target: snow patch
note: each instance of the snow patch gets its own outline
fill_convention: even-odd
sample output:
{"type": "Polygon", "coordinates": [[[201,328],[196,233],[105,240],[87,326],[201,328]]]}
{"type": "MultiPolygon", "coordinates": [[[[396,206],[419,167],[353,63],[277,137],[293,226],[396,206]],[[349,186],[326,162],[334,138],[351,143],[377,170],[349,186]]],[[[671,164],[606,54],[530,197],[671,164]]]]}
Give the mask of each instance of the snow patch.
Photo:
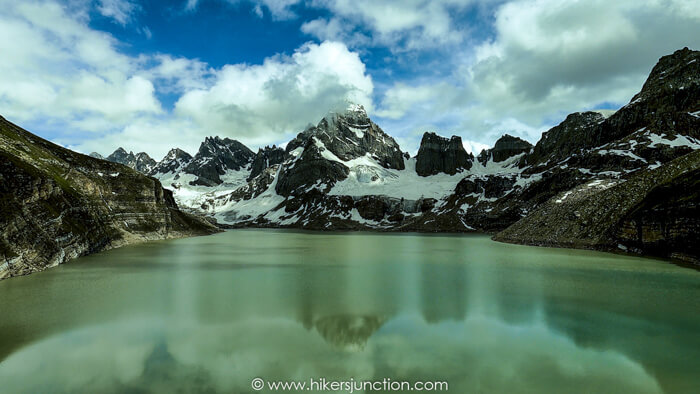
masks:
{"type": "Polygon", "coordinates": [[[462,173],[451,175],[442,173],[426,177],[419,176],[415,170],[416,158],[404,159],[405,170],[386,169],[368,154],[359,158],[347,161],[339,161],[351,169],[347,178],[335,184],[328,194],[333,195],[347,195],[351,196],[380,195],[411,200],[416,200],[422,198],[429,198],[442,199],[453,192],[457,184],[466,174],[462,173]]]}
{"type": "Polygon", "coordinates": [[[647,136],[651,142],[648,147],[655,147],[658,145],[667,145],[673,147],[689,147],[693,149],[700,149],[700,142],[693,138],[682,135],[676,135],[674,140],[670,140],[665,137],[665,133],[663,136],[656,134],[651,134],[647,134],[647,136]]]}
{"type": "Polygon", "coordinates": [[[555,200],[555,203],[561,204],[562,203],[568,198],[568,196],[572,194],[574,192],[572,191],[568,191],[564,193],[559,199],[555,200]]]}
{"type": "Polygon", "coordinates": [[[627,150],[615,149],[601,149],[596,152],[600,155],[607,155],[609,154],[621,156],[626,156],[631,158],[634,160],[641,161],[645,163],[647,163],[647,161],[643,158],[642,158],[635,154],[627,150]]]}
{"type": "MultiPolygon", "coordinates": [[[[356,137],[360,139],[364,137],[364,130],[356,127],[348,126],[349,129],[354,133],[356,137]]],[[[352,142],[354,143],[355,142],[351,141],[352,142]]]]}

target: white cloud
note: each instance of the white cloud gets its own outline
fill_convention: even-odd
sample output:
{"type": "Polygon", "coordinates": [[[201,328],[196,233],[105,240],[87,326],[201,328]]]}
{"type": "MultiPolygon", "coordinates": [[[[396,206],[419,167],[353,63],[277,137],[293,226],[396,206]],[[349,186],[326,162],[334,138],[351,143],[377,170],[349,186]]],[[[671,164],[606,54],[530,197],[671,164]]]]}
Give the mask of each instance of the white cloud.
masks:
{"type": "Polygon", "coordinates": [[[131,20],[133,15],[139,8],[139,6],[129,0],[98,0],[97,9],[103,16],[114,19],[118,24],[125,25],[131,20]]]}
{"type": "Polygon", "coordinates": [[[154,66],[146,70],[142,71],[140,75],[152,80],[157,84],[160,91],[168,93],[181,93],[195,89],[204,89],[207,85],[207,80],[214,75],[214,70],[210,68],[207,64],[199,60],[182,57],[175,57],[165,54],[158,54],[153,56],[154,66]]]}
{"type": "Polygon", "coordinates": [[[91,117],[98,117],[119,124],[125,124],[138,113],[161,113],[160,104],[154,94],[154,87],[150,81],[134,74],[138,67],[138,61],[123,55],[114,48],[115,42],[109,35],[92,30],[83,23],[68,16],[65,9],[56,3],[45,3],[24,2],[6,8],[0,17],[0,53],[4,54],[0,65],[0,104],[5,115],[18,120],[26,120],[36,118],[84,121],[91,117]]]}
{"type": "Polygon", "coordinates": [[[267,59],[260,65],[234,64],[215,70],[198,61],[161,55],[157,57],[158,65],[144,72],[160,86],[182,94],[176,103],[173,113],[154,116],[139,117],[116,131],[105,133],[100,137],[84,141],[73,147],[85,152],[96,150],[105,154],[128,141],[128,149],[145,151],[159,159],[172,147],[179,147],[193,153],[205,136],[216,135],[234,138],[252,147],[284,141],[304,129],[307,124],[318,122],[330,109],[345,105],[347,101],[361,103],[371,110],[373,86],[371,78],[366,74],[364,65],[357,54],[349,51],[343,43],[325,42],[320,44],[306,44],[290,56],[277,55],[267,59]]]}
{"type": "Polygon", "coordinates": [[[432,111],[429,113],[433,113],[440,107],[446,109],[456,93],[455,89],[444,82],[437,82],[433,84],[426,84],[414,86],[399,82],[386,91],[382,99],[381,108],[377,113],[378,116],[391,119],[398,119],[403,118],[411,112],[418,113],[425,115],[425,110],[432,111]],[[429,103],[429,108],[424,107],[426,103],[429,103]]]}
{"type": "Polygon", "coordinates": [[[338,18],[333,18],[329,19],[323,18],[319,18],[304,23],[301,27],[301,31],[306,34],[315,37],[320,40],[340,41],[350,46],[355,48],[371,44],[372,42],[371,38],[361,32],[353,31],[351,26],[346,22],[338,18]]]}
{"type": "MultiPolygon", "coordinates": [[[[280,20],[290,19],[296,17],[296,15],[291,9],[292,7],[300,2],[300,0],[253,0],[254,3],[257,3],[258,8],[261,5],[265,6],[270,12],[273,18],[280,20]]],[[[234,1],[242,1],[240,0],[231,0],[234,1]]]]}
{"type": "Polygon", "coordinates": [[[430,49],[435,50],[436,45],[459,44],[466,38],[471,27],[463,23],[459,23],[450,16],[456,11],[464,11],[470,7],[489,0],[409,0],[398,2],[390,0],[313,0],[310,4],[314,7],[326,9],[332,13],[332,17],[316,19],[305,23],[302,27],[303,32],[321,39],[329,39],[342,40],[350,45],[365,45],[370,41],[373,46],[386,46],[395,51],[430,49]],[[371,36],[360,34],[358,30],[370,30],[371,36]]]}
{"type": "Polygon", "coordinates": [[[213,83],[209,88],[189,91],[182,96],[175,105],[175,114],[193,119],[207,129],[226,135],[235,135],[242,138],[261,140],[299,132],[311,121],[317,121],[331,108],[341,105],[347,100],[360,103],[371,109],[373,85],[371,78],[366,74],[364,65],[357,54],[349,51],[345,45],[337,42],[326,42],[319,44],[305,44],[291,56],[277,56],[266,59],[262,65],[228,65],[217,71],[213,83]]]}

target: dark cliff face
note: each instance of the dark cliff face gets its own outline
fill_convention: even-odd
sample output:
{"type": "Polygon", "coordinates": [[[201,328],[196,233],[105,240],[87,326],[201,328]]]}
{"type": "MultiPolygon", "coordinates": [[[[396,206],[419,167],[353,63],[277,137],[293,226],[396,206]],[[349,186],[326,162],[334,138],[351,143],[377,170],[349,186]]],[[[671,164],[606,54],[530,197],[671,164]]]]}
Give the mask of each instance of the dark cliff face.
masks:
{"type": "Polygon", "coordinates": [[[259,149],[253,160],[251,167],[251,172],[248,178],[248,182],[262,173],[265,169],[282,163],[286,157],[284,149],[275,146],[269,147],[266,146],[264,149],[259,149]]]}
{"type": "Polygon", "coordinates": [[[416,157],[416,172],[422,176],[427,176],[442,173],[453,175],[460,171],[470,169],[474,160],[473,155],[467,153],[464,148],[460,137],[456,136],[448,139],[431,132],[427,132],[423,136],[419,150],[416,157]]]}
{"type": "Polygon", "coordinates": [[[233,170],[238,171],[248,167],[256,154],[240,142],[226,138],[222,139],[218,137],[207,137],[200,147],[198,152],[184,170],[185,172],[199,176],[196,180],[192,182],[193,185],[214,186],[222,183],[220,176],[226,173],[227,170],[233,170]]]}
{"type": "Polygon", "coordinates": [[[700,265],[700,169],[696,168],[670,180],[654,187],[645,194],[644,198],[625,214],[623,218],[616,223],[614,227],[612,238],[629,250],[645,254],[678,259],[700,265]]]}
{"type": "Polygon", "coordinates": [[[533,147],[530,143],[520,138],[506,134],[498,139],[492,149],[482,151],[478,157],[479,162],[485,165],[490,160],[497,162],[501,162],[519,154],[525,153],[529,153],[533,147]]]}
{"type": "Polygon", "coordinates": [[[35,136],[0,117],[0,278],[27,274],[60,264],[75,257],[133,242],[155,239],[212,233],[218,231],[205,221],[179,211],[170,192],[163,189],[159,182],[125,166],[73,152],[35,136]]]}
{"type": "MultiPolygon", "coordinates": [[[[623,181],[639,172],[650,171],[700,149],[700,140],[697,135],[700,130],[700,100],[686,101],[685,97],[694,97],[700,89],[696,83],[695,56],[683,51],[662,59],[659,63],[673,71],[658,70],[654,74],[662,75],[672,74],[673,82],[657,90],[652,89],[636,95],[632,102],[607,118],[596,112],[572,113],[559,125],[546,132],[530,153],[526,153],[515,167],[504,168],[502,173],[482,175],[467,172],[453,194],[441,202],[439,212],[433,217],[424,215],[422,222],[426,225],[450,216],[454,217],[471,228],[489,232],[500,231],[524,218],[530,217],[538,208],[576,188],[594,182],[608,183],[623,181]]],[[[588,217],[585,222],[588,227],[597,221],[599,217],[588,217]]],[[[551,231],[559,231],[556,222],[546,224],[551,231]]],[[[520,232],[523,242],[528,242],[526,232],[520,232]]],[[[563,236],[559,241],[565,247],[563,236]]],[[[655,84],[645,84],[646,88],[655,84]]]]}

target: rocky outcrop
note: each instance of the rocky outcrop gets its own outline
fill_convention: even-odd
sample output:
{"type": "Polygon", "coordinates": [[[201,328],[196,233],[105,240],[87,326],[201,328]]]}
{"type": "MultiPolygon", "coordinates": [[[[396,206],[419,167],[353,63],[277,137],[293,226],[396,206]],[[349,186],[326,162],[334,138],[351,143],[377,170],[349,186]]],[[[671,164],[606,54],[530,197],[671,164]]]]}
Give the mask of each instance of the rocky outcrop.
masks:
{"type": "Polygon", "coordinates": [[[244,168],[248,167],[251,163],[255,155],[250,149],[238,141],[227,138],[211,137],[207,137],[200,147],[198,152],[183,171],[199,177],[191,183],[194,185],[213,186],[223,183],[220,176],[225,174],[229,170],[239,171],[244,168]]]}
{"type": "Polygon", "coordinates": [[[105,158],[100,154],[96,152],[92,152],[88,155],[91,157],[104,160],[105,158]]]}
{"type": "Polygon", "coordinates": [[[520,138],[506,134],[498,139],[492,149],[484,150],[478,155],[478,159],[484,166],[490,160],[494,162],[501,162],[519,154],[525,153],[529,153],[533,147],[530,143],[520,138]]]}
{"type": "Polygon", "coordinates": [[[267,168],[280,164],[284,161],[286,156],[284,149],[275,146],[269,147],[267,146],[263,149],[259,149],[254,158],[251,167],[251,172],[248,178],[248,182],[260,174],[267,168]]]}
{"type": "Polygon", "coordinates": [[[449,139],[437,135],[431,132],[427,132],[423,136],[416,158],[416,171],[419,176],[428,176],[443,173],[453,175],[460,171],[470,169],[474,159],[472,155],[467,153],[464,148],[462,142],[461,137],[453,136],[449,139]]]}
{"type": "Polygon", "coordinates": [[[0,117],[0,278],[29,274],[60,264],[79,256],[139,241],[196,235],[210,234],[218,230],[207,222],[179,211],[170,191],[164,190],[159,182],[123,165],[79,154],[46,141],[20,128],[0,117]]]}

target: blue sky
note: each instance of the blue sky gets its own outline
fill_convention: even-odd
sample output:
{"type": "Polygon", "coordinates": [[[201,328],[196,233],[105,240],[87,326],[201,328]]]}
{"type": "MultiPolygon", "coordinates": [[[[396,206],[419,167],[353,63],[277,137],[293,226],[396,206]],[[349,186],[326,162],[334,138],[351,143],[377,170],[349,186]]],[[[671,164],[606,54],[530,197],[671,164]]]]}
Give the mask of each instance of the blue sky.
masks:
{"type": "Polygon", "coordinates": [[[287,141],[302,129],[350,100],[364,105],[374,121],[398,140],[404,150],[414,153],[425,130],[462,137],[468,150],[478,150],[507,132],[536,142],[542,132],[575,111],[619,108],[637,92],[657,58],[685,46],[698,49],[700,42],[700,12],[692,0],[647,1],[469,0],[175,0],[171,1],[107,0],[0,0],[0,115],[44,137],[82,152],[96,151],[105,154],[120,146],[136,151],[146,151],[158,160],[172,147],[179,146],[193,153],[206,135],[219,135],[238,139],[252,147],[287,141]]]}

